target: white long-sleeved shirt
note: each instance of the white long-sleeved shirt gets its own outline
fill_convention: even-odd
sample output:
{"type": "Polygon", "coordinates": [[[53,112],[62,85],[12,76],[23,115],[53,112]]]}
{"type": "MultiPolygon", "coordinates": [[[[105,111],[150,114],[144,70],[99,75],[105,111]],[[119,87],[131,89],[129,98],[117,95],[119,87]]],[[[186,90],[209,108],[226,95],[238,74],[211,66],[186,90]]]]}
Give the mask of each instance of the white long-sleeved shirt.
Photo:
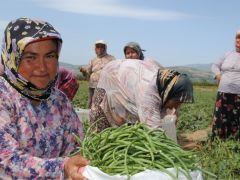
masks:
{"type": "Polygon", "coordinates": [[[89,83],[89,87],[93,88],[97,88],[96,87],[98,83],[101,71],[106,64],[113,60],[115,60],[115,57],[111,55],[107,54],[105,55],[104,56],[100,58],[101,57],[96,57],[91,60],[90,61],[87,67],[86,68],[87,71],[90,75],[89,83]]]}
{"type": "Polygon", "coordinates": [[[117,60],[117,61],[108,63],[102,70],[98,85],[97,87],[105,90],[106,94],[100,106],[103,110],[109,122],[113,126],[117,126],[123,123],[118,120],[114,115],[116,114],[127,122],[132,123],[138,121],[146,123],[149,127],[153,128],[157,128],[161,127],[162,123],[161,119],[163,114],[160,111],[161,103],[161,99],[158,92],[156,84],[156,80],[158,69],[163,67],[156,62],[150,60],[146,61],[134,60],[117,60]]]}
{"type": "Polygon", "coordinates": [[[218,91],[228,93],[236,94],[240,94],[240,53],[239,53],[235,51],[231,51],[233,52],[226,53],[223,58],[222,58],[217,62],[212,64],[212,72],[213,72],[215,76],[220,74],[221,75],[221,79],[219,84],[218,91]]]}

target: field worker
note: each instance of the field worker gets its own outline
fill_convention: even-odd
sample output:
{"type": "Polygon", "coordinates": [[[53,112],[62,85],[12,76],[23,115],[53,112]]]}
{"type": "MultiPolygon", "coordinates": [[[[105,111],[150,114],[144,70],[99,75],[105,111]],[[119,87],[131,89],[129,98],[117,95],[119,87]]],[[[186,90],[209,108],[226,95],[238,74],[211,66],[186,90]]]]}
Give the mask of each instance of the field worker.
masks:
{"type": "Polygon", "coordinates": [[[193,91],[192,84],[188,77],[175,71],[167,69],[163,69],[150,61],[117,60],[106,65],[102,71],[96,91],[93,98],[93,104],[90,110],[90,122],[93,123],[98,121],[97,128],[100,131],[110,126],[119,126],[125,123],[145,122],[150,128],[158,128],[162,126],[162,122],[161,119],[165,116],[168,109],[175,109],[176,114],[181,103],[186,102],[193,102],[193,91]]]}
{"type": "Polygon", "coordinates": [[[133,59],[144,60],[144,56],[143,51],[146,51],[142,49],[141,49],[140,45],[136,42],[130,42],[125,45],[123,50],[124,50],[125,59],[133,59]]]}
{"type": "Polygon", "coordinates": [[[159,67],[164,68],[161,64],[154,60],[149,58],[145,58],[143,52],[144,51],[146,50],[141,49],[140,45],[136,42],[130,42],[125,45],[123,50],[124,50],[125,59],[138,60],[152,61],[149,63],[154,64],[157,66],[161,66],[159,67]]]}
{"type": "Polygon", "coordinates": [[[212,71],[214,74],[215,78],[218,83],[218,89],[213,118],[213,124],[212,128],[213,136],[218,136],[222,138],[226,138],[232,136],[239,140],[240,138],[240,31],[237,31],[235,38],[235,50],[227,53],[217,62],[212,64],[212,71]]]}
{"type": "Polygon", "coordinates": [[[94,91],[97,86],[99,79],[101,71],[105,65],[111,61],[115,60],[115,57],[107,53],[107,46],[106,42],[102,40],[99,40],[95,42],[95,49],[96,57],[95,57],[89,61],[89,63],[86,68],[80,68],[80,72],[81,72],[84,74],[88,74],[89,78],[90,76],[89,83],[89,90],[88,103],[88,107],[90,108],[92,103],[92,99],[94,92],[94,91]]]}
{"type": "Polygon", "coordinates": [[[4,72],[0,79],[0,179],[63,179],[64,177],[70,179],[83,179],[82,174],[78,171],[81,167],[86,165],[88,161],[79,155],[68,157],[69,153],[75,150],[77,146],[73,133],[78,135],[83,139],[83,128],[69,100],[62,92],[55,88],[55,82],[57,77],[58,65],[58,59],[62,42],[60,35],[48,22],[26,18],[20,18],[10,22],[7,26],[4,33],[1,57],[4,63],[4,72]]]}
{"type": "Polygon", "coordinates": [[[79,83],[75,74],[75,73],[70,70],[67,69],[62,67],[59,67],[58,73],[58,77],[56,83],[56,88],[57,88],[63,92],[68,98],[71,102],[76,94],[79,87],[79,83]]]}

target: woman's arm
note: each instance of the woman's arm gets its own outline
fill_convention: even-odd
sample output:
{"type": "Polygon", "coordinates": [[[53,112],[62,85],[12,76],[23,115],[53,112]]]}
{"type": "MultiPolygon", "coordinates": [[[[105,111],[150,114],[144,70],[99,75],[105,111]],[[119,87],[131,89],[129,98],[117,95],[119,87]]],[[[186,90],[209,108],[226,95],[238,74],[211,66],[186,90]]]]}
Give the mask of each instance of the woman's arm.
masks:
{"type": "Polygon", "coordinates": [[[214,79],[216,79],[217,83],[219,83],[221,78],[221,68],[224,61],[227,55],[227,53],[225,56],[219,59],[219,61],[213,63],[211,69],[214,75],[214,79]]]}
{"type": "Polygon", "coordinates": [[[79,146],[76,141],[73,134],[77,135],[78,136],[83,140],[84,136],[83,130],[83,126],[81,122],[81,121],[70,103],[69,101],[64,109],[64,115],[63,113],[64,120],[63,120],[61,125],[64,130],[64,134],[62,138],[63,143],[62,143],[63,145],[61,149],[62,150],[60,154],[60,156],[67,156],[76,149],[77,146],[79,146]]]}
{"type": "MultiPolygon", "coordinates": [[[[10,176],[13,178],[27,179],[42,178],[42,179],[49,178],[59,179],[62,178],[64,167],[65,162],[68,158],[61,157],[53,158],[43,158],[34,156],[27,152],[22,151],[19,143],[16,138],[17,136],[17,129],[12,125],[6,123],[6,127],[1,125],[0,132],[0,165],[2,174],[10,176]]],[[[6,115],[5,117],[0,116],[0,121],[1,123],[7,120],[10,122],[10,119],[6,119],[6,115]]]]}
{"type": "Polygon", "coordinates": [[[87,165],[88,161],[84,158],[79,155],[74,156],[69,158],[68,157],[44,158],[37,157],[29,154],[30,153],[23,152],[19,146],[18,142],[14,139],[12,135],[1,129],[0,132],[0,137],[1,141],[0,148],[0,157],[1,177],[4,178],[8,177],[20,179],[55,179],[74,178],[83,179],[83,175],[79,172],[79,168],[87,165]]]}

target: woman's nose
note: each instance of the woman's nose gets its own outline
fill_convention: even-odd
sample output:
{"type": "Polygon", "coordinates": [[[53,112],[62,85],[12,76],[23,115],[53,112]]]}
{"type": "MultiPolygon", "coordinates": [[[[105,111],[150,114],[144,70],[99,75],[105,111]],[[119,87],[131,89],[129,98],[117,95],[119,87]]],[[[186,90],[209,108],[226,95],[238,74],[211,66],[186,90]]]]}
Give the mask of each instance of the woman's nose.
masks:
{"type": "Polygon", "coordinates": [[[45,59],[44,58],[40,58],[38,62],[39,69],[42,71],[46,71],[47,68],[45,59]]]}

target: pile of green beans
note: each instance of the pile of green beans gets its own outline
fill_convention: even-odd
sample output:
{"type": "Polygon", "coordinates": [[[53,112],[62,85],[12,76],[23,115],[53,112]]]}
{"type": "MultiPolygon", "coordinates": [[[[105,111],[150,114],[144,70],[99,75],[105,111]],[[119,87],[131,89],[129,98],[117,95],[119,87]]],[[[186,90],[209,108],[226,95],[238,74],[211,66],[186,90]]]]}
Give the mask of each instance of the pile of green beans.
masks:
{"type": "Polygon", "coordinates": [[[167,137],[165,133],[160,129],[151,129],[142,123],[138,123],[133,125],[129,125],[125,124],[120,127],[111,127],[106,129],[101,132],[92,132],[90,127],[89,128],[83,141],[76,137],[77,140],[80,145],[78,153],[90,160],[90,165],[97,167],[107,174],[112,175],[118,174],[130,176],[146,169],[156,170],[160,170],[166,173],[174,179],[177,179],[177,175],[170,172],[165,168],[175,168],[180,172],[181,172],[189,179],[191,180],[190,171],[197,169],[196,156],[193,152],[184,150],[175,142],[167,137]]]}

